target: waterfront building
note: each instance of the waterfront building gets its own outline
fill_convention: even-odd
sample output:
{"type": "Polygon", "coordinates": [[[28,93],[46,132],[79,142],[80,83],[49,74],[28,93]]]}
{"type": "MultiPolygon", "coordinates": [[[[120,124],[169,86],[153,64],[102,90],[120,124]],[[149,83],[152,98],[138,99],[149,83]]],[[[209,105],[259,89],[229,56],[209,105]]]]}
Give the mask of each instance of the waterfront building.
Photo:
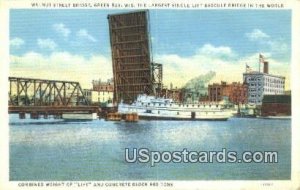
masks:
{"type": "Polygon", "coordinates": [[[231,103],[236,104],[243,104],[247,103],[248,98],[248,85],[246,84],[242,84],[238,82],[234,82],[230,84],[225,83],[227,82],[221,81],[221,83],[213,83],[212,85],[208,85],[208,97],[209,101],[222,101],[226,96],[231,103]]]}
{"type": "Polygon", "coordinates": [[[113,79],[109,79],[105,82],[101,81],[101,79],[97,80],[93,80],[92,83],[93,87],[92,88],[93,91],[108,92],[113,92],[114,90],[114,84],[113,79]]]}
{"type": "Polygon", "coordinates": [[[114,85],[113,81],[114,80],[110,79],[105,82],[103,82],[100,80],[93,80],[92,85],[93,83],[93,85],[92,89],[84,89],[84,94],[87,98],[92,104],[109,103],[111,103],[113,99],[114,85]]]}
{"type": "Polygon", "coordinates": [[[209,101],[222,101],[223,99],[223,90],[226,86],[226,82],[223,81],[222,80],[220,84],[218,83],[209,84],[208,87],[208,91],[209,101]]]}
{"type": "Polygon", "coordinates": [[[290,116],[291,114],[291,95],[264,95],[262,102],[261,113],[262,116],[290,116]]]}
{"type": "Polygon", "coordinates": [[[239,82],[234,82],[231,84],[226,85],[223,92],[223,96],[227,96],[230,102],[231,102],[237,105],[238,104],[246,104],[248,101],[248,85],[244,83],[243,84],[239,82]]]}
{"type": "Polygon", "coordinates": [[[291,90],[287,90],[283,93],[286,95],[291,95],[291,90]]]}
{"type": "Polygon", "coordinates": [[[248,84],[248,103],[254,105],[261,105],[264,95],[281,95],[285,94],[285,78],[286,77],[269,74],[268,69],[269,71],[269,64],[268,62],[264,60],[262,55],[260,55],[260,63],[263,63],[264,67],[264,68],[263,72],[258,71],[247,71],[243,73],[243,77],[244,83],[248,84]]]}
{"type": "Polygon", "coordinates": [[[161,89],[159,96],[165,98],[169,99],[173,99],[174,102],[183,102],[183,94],[181,89],[171,87],[170,89],[165,88],[161,89]]]}
{"type": "Polygon", "coordinates": [[[248,84],[248,100],[249,104],[253,104],[260,105],[262,104],[262,100],[264,95],[280,95],[285,93],[284,88],[285,90],[285,77],[267,74],[268,73],[252,72],[250,73],[245,73],[243,74],[244,82],[248,84]]]}

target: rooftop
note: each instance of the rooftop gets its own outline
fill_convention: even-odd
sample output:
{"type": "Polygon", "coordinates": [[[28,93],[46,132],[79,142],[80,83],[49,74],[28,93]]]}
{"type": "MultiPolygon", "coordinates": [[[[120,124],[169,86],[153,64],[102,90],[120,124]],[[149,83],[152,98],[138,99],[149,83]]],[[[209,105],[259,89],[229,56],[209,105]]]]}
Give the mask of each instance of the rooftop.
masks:
{"type": "Polygon", "coordinates": [[[253,72],[247,72],[242,74],[245,75],[265,75],[273,77],[281,78],[285,79],[285,77],[283,76],[269,74],[261,72],[255,71],[251,71],[253,72]]]}

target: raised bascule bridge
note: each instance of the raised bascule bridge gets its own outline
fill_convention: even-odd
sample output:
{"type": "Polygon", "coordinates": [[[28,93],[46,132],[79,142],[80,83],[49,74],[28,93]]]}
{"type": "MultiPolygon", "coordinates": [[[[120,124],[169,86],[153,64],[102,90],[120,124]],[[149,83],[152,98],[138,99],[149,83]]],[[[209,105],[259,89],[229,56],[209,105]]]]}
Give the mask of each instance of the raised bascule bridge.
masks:
{"type": "Polygon", "coordinates": [[[149,11],[145,10],[135,11],[117,14],[112,14],[108,15],[110,41],[112,56],[113,75],[114,83],[114,102],[118,103],[122,101],[129,103],[133,102],[141,94],[154,95],[159,94],[159,92],[162,87],[162,64],[154,62],[152,56],[152,48],[150,32],[149,15],[149,11]]]}
{"type": "Polygon", "coordinates": [[[55,118],[61,118],[63,114],[68,113],[86,113],[90,114],[95,113],[99,114],[99,106],[91,106],[87,98],[85,97],[79,82],[71,81],[52,80],[40,79],[29,78],[13,77],[8,77],[9,85],[8,113],[19,113],[19,118],[24,119],[27,112],[32,119],[36,119],[42,116],[47,119],[51,114],[55,118]]]}

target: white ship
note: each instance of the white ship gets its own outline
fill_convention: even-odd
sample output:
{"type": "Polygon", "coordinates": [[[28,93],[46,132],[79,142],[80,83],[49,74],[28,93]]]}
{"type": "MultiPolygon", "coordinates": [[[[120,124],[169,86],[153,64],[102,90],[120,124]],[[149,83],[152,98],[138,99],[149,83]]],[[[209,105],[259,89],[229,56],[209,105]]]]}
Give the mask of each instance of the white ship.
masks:
{"type": "Polygon", "coordinates": [[[136,101],[131,104],[126,104],[122,102],[118,106],[118,112],[122,114],[129,113],[137,113],[140,119],[146,119],[177,120],[228,120],[232,115],[231,111],[223,109],[221,105],[214,103],[185,104],[180,104],[175,102],[171,99],[159,98],[152,96],[143,95],[139,95],[136,101]]]}

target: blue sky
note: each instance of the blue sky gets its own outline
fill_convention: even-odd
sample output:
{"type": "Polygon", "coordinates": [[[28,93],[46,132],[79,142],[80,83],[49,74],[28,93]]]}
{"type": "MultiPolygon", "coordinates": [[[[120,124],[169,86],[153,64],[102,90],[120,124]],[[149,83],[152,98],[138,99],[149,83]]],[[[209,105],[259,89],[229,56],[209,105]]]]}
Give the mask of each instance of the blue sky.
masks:
{"type": "MultiPolygon", "coordinates": [[[[165,79],[170,82],[172,73],[185,68],[186,62],[191,62],[191,66],[199,68],[199,73],[204,73],[213,70],[217,71],[218,66],[238,67],[240,72],[246,62],[254,67],[258,53],[265,53],[274,63],[274,74],[282,67],[287,70],[280,75],[289,75],[291,44],[291,11],[287,10],[150,10],[150,31],[154,61],[164,64],[165,79]],[[213,63],[211,68],[202,66],[208,62],[213,63]]],[[[47,67],[51,70],[53,64],[57,70],[59,66],[49,60],[63,63],[76,60],[76,67],[86,67],[92,64],[91,68],[98,67],[93,61],[103,61],[99,67],[104,69],[106,73],[100,73],[98,78],[109,78],[109,70],[111,66],[109,37],[107,15],[113,13],[126,12],[126,10],[40,10],[13,9],[10,12],[10,36],[11,74],[20,74],[21,69],[39,64],[47,67]],[[39,63],[29,63],[30,59],[39,60],[39,63]]],[[[181,75],[187,79],[178,83],[178,87],[188,80],[188,76],[196,76],[197,72],[192,75],[181,75]]],[[[224,73],[217,74],[219,80],[228,80],[224,73]]],[[[87,76],[81,80],[91,80],[87,76]]],[[[236,80],[240,76],[236,76],[231,79],[236,80]]],[[[72,63],[66,63],[72,68],[72,63]]],[[[93,77],[98,76],[95,71],[93,77]]],[[[26,72],[26,76],[31,74],[26,72]]]]}

